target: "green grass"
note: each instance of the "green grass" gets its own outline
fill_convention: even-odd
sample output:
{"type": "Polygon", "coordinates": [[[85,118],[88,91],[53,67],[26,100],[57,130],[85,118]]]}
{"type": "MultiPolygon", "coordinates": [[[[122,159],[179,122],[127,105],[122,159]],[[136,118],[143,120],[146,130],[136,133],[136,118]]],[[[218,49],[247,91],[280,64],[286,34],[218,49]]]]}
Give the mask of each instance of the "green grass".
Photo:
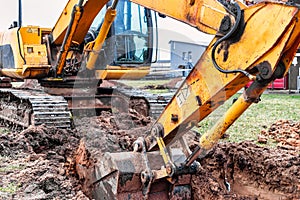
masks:
{"type": "Polygon", "coordinates": [[[4,172],[15,171],[19,171],[25,169],[25,166],[18,164],[16,165],[10,165],[2,167],[0,165],[0,172],[4,172]]]}
{"type": "Polygon", "coordinates": [[[3,134],[7,134],[11,131],[10,130],[6,128],[0,127],[0,135],[3,134]]]}
{"type": "Polygon", "coordinates": [[[2,192],[9,193],[13,194],[14,193],[19,189],[20,185],[14,183],[10,183],[6,186],[2,187],[0,187],[0,191],[2,192]]]}
{"type": "MultiPolygon", "coordinates": [[[[226,132],[230,137],[225,141],[238,142],[246,140],[252,140],[256,141],[258,136],[263,129],[267,130],[271,124],[281,119],[296,121],[300,121],[300,95],[276,94],[263,94],[259,103],[251,105],[240,117],[226,132]]],[[[233,98],[231,98],[209,116],[198,124],[202,127],[197,129],[200,133],[204,133],[216,123],[219,117],[221,117],[230,106],[233,98]]],[[[269,146],[274,146],[273,142],[269,140],[269,146]]],[[[237,97],[238,95],[234,96],[237,97]]]]}

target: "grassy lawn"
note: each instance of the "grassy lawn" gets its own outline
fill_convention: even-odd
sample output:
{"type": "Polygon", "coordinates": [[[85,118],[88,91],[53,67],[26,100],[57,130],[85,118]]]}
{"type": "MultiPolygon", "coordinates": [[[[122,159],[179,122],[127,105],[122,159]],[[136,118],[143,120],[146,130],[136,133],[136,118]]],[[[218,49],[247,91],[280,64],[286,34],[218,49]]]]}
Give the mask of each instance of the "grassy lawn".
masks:
{"type": "MultiPolygon", "coordinates": [[[[259,103],[251,105],[249,109],[245,111],[239,119],[227,130],[226,134],[229,134],[229,138],[225,140],[232,142],[239,142],[245,140],[252,140],[256,141],[257,137],[263,129],[267,130],[270,126],[273,123],[280,119],[290,120],[295,121],[300,121],[300,95],[278,94],[263,94],[259,103]]],[[[201,126],[198,130],[200,133],[204,133],[217,122],[218,118],[224,114],[226,110],[230,107],[233,98],[231,98],[209,116],[198,124],[201,126]]],[[[236,98],[240,95],[235,95],[236,98]]]]}

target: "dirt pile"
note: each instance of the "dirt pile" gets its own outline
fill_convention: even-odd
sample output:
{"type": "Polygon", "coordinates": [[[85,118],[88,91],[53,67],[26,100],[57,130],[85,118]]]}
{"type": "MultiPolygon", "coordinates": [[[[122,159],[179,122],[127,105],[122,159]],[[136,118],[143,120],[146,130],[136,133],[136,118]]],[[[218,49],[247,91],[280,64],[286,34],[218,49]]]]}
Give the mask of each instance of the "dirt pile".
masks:
{"type": "Polygon", "coordinates": [[[79,141],[75,131],[61,130],[42,126],[30,127],[20,133],[16,132],[1,134],[0,139],[0,173],[1,177],[0,184],[0,199],[81,199],[88,199],[81,190],[81,185],[77,179],[73,169],[73,152],[78,145],[79,141]]]}
{"type": "Polygon", "coordinates": [[[226,143],[218,144],[201,162],[203,170],[198,174],[193,177],[192,185],[195,199],[273,199],[300,199],[300,157],[299,152],[283,149],[279,147],[275,149],[268,148],[259,146],[251,142],[242,142],[240,143],[226,143]]]}
{"type": "MultiPolygon", "coordinates": [[[[299,152],[294,149],[288,149],[280,147],[273,149],[259,146],[251,142],[242,142],[240,143],[222,143],[217,145],[205,158],[200,161],[202,169],[198,174],[193,176],[191,185],[192,187],[194,199],[300,199],[300,157],[299,152]]],[[[92,169],[104,152],[119,152],[132,150],[132,143],[137,137],[145,135],[150,128],[152,123],[150,119],[144,118],[134,113],[128,114],[112,115],[109,113],[102,113],[102,115],[93,119],[90,123],[84,123],[79,127],[81,132],[86,131],[84,139],[81,140],[80,147],[77,153],[77,160],[83,168],[79,169],[79,176],[83,184],[83,189],[89,197],[90,196],[91,186],[88,182],[91,175],[80,173],[92,169]]],[[[195,147],[195,141],[200,137],[194,133],[189,131],[189,144],[195,147]]]]}
{"type": "MultiPolygon", "coordinates": [[[[95,117],[75,119],[76,130],[61,130],[42,126],[29,128],[21,132],[4,132],[0,134],[0,199],[89,199],[91,189],[87,179],[88,175],[85,170],[93,167],[105,152],[119,152],[132,150],[132,142],[149,131],[154,120],[143,116],[131,109],[129,113],[114,113],[104,112],[99,116],[95,117]],[[74,170],[74,154],[75,150],[76,161],[81,164],[81,169],[77,169],[78,175],[74,170]]],[[[296,147],[286,148],[286,145],[273,148],[262,147],[250,142],[245,141],[240,143],[230,143],[226,142],[218,144],[204,159],[200,160],[202,168],[198,174],[193,175],[191,185],[194,199],[296,199],[300,199],[300,156],[299,151],[296,147]]],[[[299,133],[299,124],[282,120],[273,124],[266,133],[271,137],[279,137],[280,133],[289,137],[297,138],[294,133],[299,133]]],[[[200,136],[190,131],[188,135],[189,143],[194,147],[200,136]]]]}
{"type": "Polygon", "coordinates": [[[74,121],[78,131],[84,136],[82,140],[85,140],[86,143],[95,146],[95,148],[101,152],[118,152],[126,150],[128,151],[132,151],[132,144],[137,138],[146,134],[146,132],[150,130],[150,127],[153,122],[151,118],[138,113],[134,110],[130,109],[128,113],[118,113],[112,114],[109,112],[102,112],[100,116],[89,118],[82,118],[74,121]]]}
{"type": "Polygon", "coordinates": [[[83,190],[87,195],[91,197],[93,183],[91,182],[93,175],[93,169],[105,152],[113,152],[132,151],[132,143],[139,137],[145,135],[149,128],[153,122],[151,118],[138,113],[130,108],[129,113],[116,113],[112,114],[109,112],[102,112],[100,116],[89,118],[83,118],[75,120],[75,124],[78,130],[84,137],[80,140],[80,144],[75,156],[77,165],[77,171],[79,178],[83,185],[83,190]]]}
{"type": "Polygon", "coordinates": [[[265,138],[274,140],[279,143],[278,144],[279,146],[283,146],[288,148],[290,147],[294,147],[298,150],[300,150],[300,122],[295,122],[288,120],[278,120],[278,121],[272,124],[268,130],[262,130],[261,133],[265,138]]]}

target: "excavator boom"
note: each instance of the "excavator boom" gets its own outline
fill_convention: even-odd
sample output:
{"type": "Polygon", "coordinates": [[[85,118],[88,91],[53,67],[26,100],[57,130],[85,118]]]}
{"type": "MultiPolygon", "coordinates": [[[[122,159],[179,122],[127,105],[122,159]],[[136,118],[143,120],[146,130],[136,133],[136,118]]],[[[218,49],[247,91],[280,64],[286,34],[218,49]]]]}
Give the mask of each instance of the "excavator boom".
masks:
{"type": "Polygon", "coordinates": [[[83,19],[84,20],[80,20],[80,22],[75,26],[80,27],[80,31],[76,31],[76,33],[74,34],[72,39],[78,43],[82,43],[93,21],[102,8],[110,1],[108,0],[103,0],[99,1],[91,0],[93,1],[79,0],[69,0],[64,9],[52,30],[52,37],[53,41],[52,42],[57,45],[62,44],[69,25],[70,25],[72,15],[71,12],[75,12],[77,10],[74,10],[74,5],[77,5],[82,12],[82,16],[79,17],[83,19]]]}

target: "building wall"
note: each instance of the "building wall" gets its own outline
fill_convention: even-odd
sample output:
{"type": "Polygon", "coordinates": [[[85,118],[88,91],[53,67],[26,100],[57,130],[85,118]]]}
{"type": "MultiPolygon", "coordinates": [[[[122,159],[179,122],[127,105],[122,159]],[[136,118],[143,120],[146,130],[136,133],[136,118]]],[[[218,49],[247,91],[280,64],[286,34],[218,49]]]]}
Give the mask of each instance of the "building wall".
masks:
{"type": "Polygon", "coordinates": [[[289,89],[294,90],[298,89],[297,88],[297,78],[299,75],[299,64],[297,65],[293,65],[290,67],[289,76],[289,89]]]}
{"type": "Polygon", "coordinates": [[[199,59],[202,54],[205,50],[206,49],[206,45],[190,43],[186,42],[176,41],[172,41],[172,40],[168,43],[170,43],[171,56],[170,57],[171,71],[170,76],[175,77],[183,76],[187,76],[190,70],[196,63],[199,59]]]}

